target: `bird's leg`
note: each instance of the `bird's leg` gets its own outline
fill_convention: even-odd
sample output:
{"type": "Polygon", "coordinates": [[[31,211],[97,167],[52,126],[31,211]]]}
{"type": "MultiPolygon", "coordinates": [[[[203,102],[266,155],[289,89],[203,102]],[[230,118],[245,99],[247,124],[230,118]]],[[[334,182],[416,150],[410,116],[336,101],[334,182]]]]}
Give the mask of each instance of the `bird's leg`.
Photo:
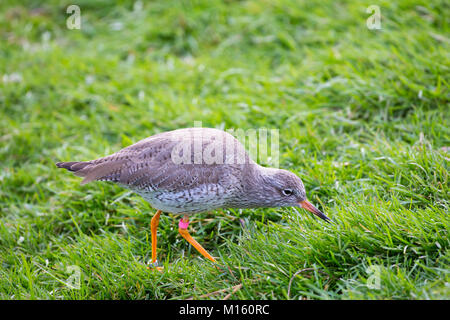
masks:
{"type": "Polygon", "coordinates": [[[159,224],[159,220],[161,212],[162,211],[158,210],[151,220],[151,230],[152,250],[152,263],[154,263],[156,262],[157,250],[157,229],[159,224]]]}
{"type": "Polygon", "coordinates": [[[157,210],[156,214],[155,214],[151,220],[151,231],[152,251],[152,263],[153,267],[155,267],[159,270],[163,269],[162,268],[157,266],[157,258],[156,260],[157,254],[157,229],[159,224],[159,220],[161,212],[161,210],[157,210]]]}
{"type": "Polygon", "coordinates": [[[213,262],[217,262],[216,261],[196,240],[192,238],[187,229],[189,224],[189,219],[187,215],[186,215],[180,220],[179,225],[179,232],[183,238],[187,240],[191,245],[205,257],[213,262]]]}

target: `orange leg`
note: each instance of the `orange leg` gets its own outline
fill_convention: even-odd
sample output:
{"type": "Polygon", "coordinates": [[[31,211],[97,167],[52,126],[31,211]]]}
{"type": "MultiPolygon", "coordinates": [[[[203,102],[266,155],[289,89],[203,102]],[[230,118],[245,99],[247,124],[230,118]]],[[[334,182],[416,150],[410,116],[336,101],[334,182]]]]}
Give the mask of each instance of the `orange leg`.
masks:
{"type": "Polygon", "coordinates": [[[191,245],[205,257],[213,262],[217,262],[216,261],[196,240],[192,238],[187,229],[188,223],[189,225],[189,220],[188,216],[184,216],[180,222],[179,228],[179,232],[184,239],[188,241],[191,245]]]}
{"type": "Polygon", "coordinates": [[[151,220],[151,231],[152,251],[152,264],[159,270],[161,270],[161,268],[156,266],[157,262],[157,229],[159,224],[159,220],[161,212],[161,210],[157,210],[156,214],[155,214],[151,220]]]}

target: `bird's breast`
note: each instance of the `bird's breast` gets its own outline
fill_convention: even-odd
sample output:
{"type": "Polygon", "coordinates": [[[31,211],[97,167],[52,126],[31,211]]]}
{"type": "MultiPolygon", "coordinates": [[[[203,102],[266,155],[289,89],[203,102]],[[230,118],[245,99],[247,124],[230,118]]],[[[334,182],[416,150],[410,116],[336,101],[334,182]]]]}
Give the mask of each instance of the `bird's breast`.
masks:
{"type": "Polygon", "coordinates": [[[190,213],[203,212],[224,207],[231,196],[230,190],[219,184],[204,184],[200,186],[179,190],[156,190],[152,191],[148,190],[133,190],[140,195],[156,209],[173,213],[190,213]]]}

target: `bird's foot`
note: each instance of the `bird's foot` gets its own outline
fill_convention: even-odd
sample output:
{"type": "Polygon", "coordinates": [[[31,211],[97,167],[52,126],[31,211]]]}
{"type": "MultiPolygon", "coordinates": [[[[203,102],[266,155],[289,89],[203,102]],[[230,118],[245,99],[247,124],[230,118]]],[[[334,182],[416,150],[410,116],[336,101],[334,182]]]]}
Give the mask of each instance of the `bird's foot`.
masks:
{"type": "Polygon", "coordinates": [[[149,262],[147,268],[148,269],[155,269],[159,271],[160,272],[161,272],[163,271],[163,267],[158,266],[158,260],[154,261],[156,262],[149,262]]]}

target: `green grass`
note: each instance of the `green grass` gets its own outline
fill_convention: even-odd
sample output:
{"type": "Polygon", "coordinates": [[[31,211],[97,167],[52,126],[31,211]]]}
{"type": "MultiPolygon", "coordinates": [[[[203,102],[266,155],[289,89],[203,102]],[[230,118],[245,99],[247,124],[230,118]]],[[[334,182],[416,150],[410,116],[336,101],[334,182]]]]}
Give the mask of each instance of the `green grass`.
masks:
{"type": "Polygon", "coordinates": [[[142,9],[133,10],[134,1],[75,1],[81,7],[82,30],[67,30],[65,8],[74,2],[6,0],[0,3],[0,299],[171,299],[198,298],[223,299],[232,289],[211,293],[243,284],[231,297],[237,299],[450,299],[449,132],[449,5],[447,1],[174,1],[142,2],[142,9]],[[151,253],[149,226],[154,211],[143,199],[115,185],[97,182],[80,187],[80,178],[54,167],[57,161],[87,160],[107,155],[154,133],[193,125],[195,120],[210,128],[274,128],[280,130],[280,166],[297,173],[303,180],[310,200],[324,210],[334,223],[327,224],[300,209],[228,210],[194,215],[189,231],[217,258],[224,271],[217,270],[177,234],[178,216],[162,215],[158,235],[159,257],[165,268],[163,273],[145,269],[151,253]],[[380,5],[382,20],[382,30],[367,30],[367,6],[380,5]],[[78,266],[82,280],[79,290],[68,286],[73,275],[68,266],[78,266]],[[380,280],[379,288],[368,287],[367,280],[373,275],[369,267],[374,265],[380,280]]]}

